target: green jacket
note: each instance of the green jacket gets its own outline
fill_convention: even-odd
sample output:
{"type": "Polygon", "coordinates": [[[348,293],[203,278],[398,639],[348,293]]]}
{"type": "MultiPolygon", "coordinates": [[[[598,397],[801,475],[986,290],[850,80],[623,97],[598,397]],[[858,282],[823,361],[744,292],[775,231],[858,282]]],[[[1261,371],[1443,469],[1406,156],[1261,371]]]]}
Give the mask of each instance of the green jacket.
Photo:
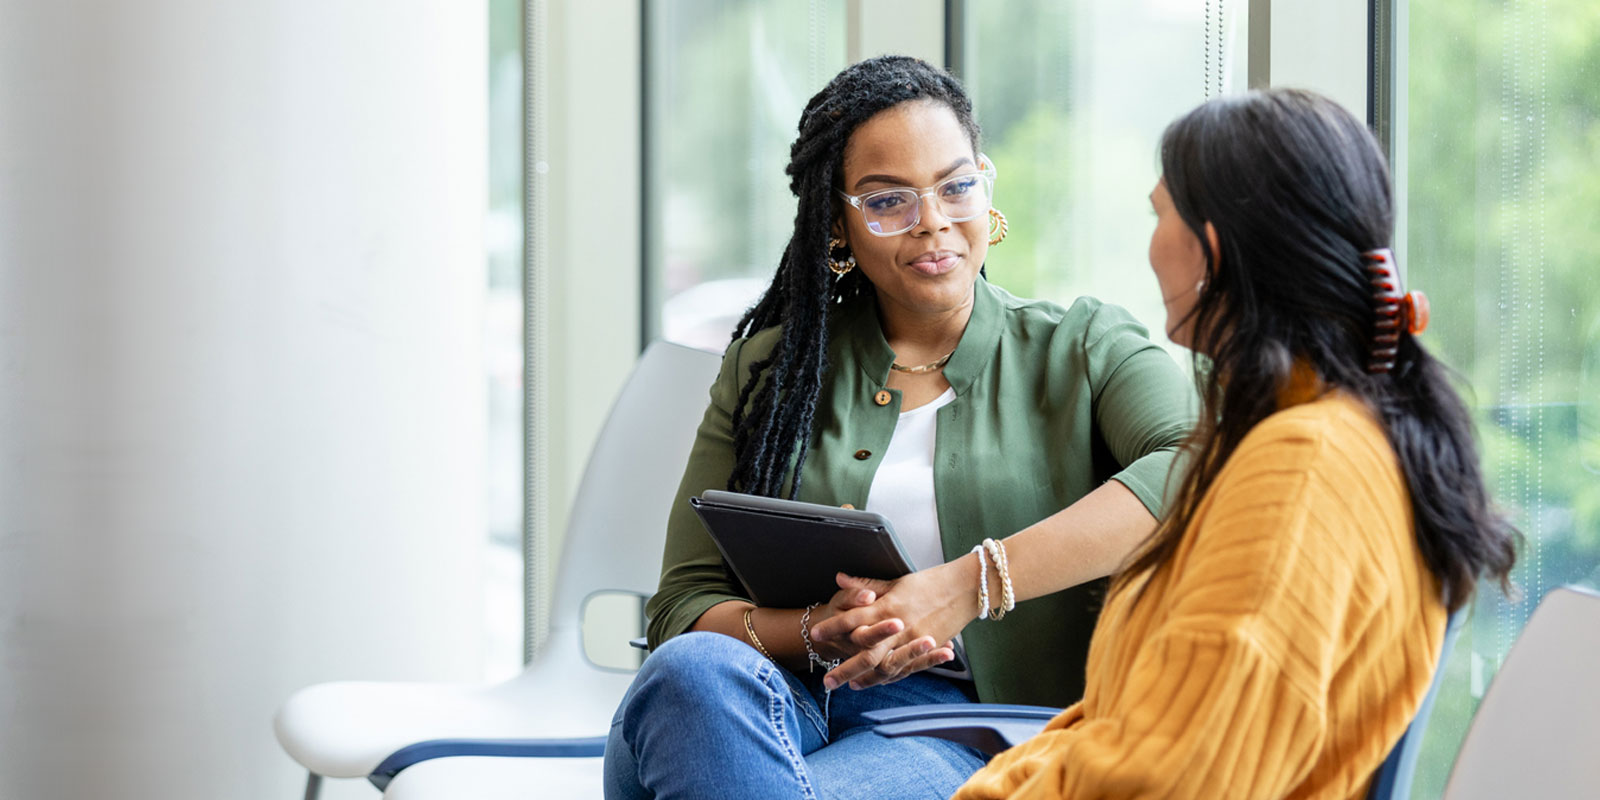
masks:
{"type": "MultiPolygon", "coordinates": [[[[1018,299],[979,277],[969,324],[944,372],[957,397],[937,412],[934,477],[937,512],[946,560],[960,557],[987,537],[1005,537],[1065,508],[1110,478],[1123,483],[1158,517],[1175,451],[1194,421],[1194,391],[1173,360],[1124,309],[1082,297],[1066,310],[1050,302],[1018,299]]],[[[814,424],[812,446],[804,467],[799,500],[865,508],[871,483],[897,424],[901,395],[882,407],[872,397],[885,386],[894,355],[882,334],[872,298],[862,298],[836,310],[830,330],[829,364],[814,424]]],[[[711,606],[743,595],[687,500],[705,490],[726,488],[733,465],[731,415],[750,362],[766,357],[777,341],[777,327],[730,344],[671,511],[659,590],[647,603],[651,647],[687,630],[711,606]]],[[[1084,664],[1106,584],[1104,579],[1022,603],[1001,622],[976,622],[962,631],[979,696],[985,702],[1067,705],[1082,697],[1084,664]]]]}

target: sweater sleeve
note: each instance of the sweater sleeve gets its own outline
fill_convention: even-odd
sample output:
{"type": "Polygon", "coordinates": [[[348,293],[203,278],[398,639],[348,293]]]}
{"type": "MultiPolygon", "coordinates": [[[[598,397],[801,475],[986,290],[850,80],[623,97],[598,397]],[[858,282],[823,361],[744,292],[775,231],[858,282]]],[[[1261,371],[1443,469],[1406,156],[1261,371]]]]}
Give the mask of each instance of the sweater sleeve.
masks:
{"type": "Polygon", "coordinates": [[[1095,420],[1102,438],[1122,469],[1111,477],[1127,487],[1157,519],[1163,515],[1169,478],[1179,446],[1194,424],[1198,400],[1188,380],[1166,351],[1149,339],[1147,330],[1121,307],[1103,303],[1093,313],[1083,339],[1084,363],[1088,364],[1095,420]]]}
{"type": "MultiPolygon", "coordinates": [[[[1151,634],[1132,648],[1131,663],[1114,665],[1128,676],[1114,694],[1097,697],[1090,712],[1080,704],[1060,714],[1039,736],[997,757],[956,795],[958,799],[1001,798],[1281,797],[1309,775],[1326,729],[1326,695],[1337,635],[1327,625],[1309,624],[1307,605],[1297,597],[1308,586],[1339,592],[1339,565],[1319,564],[1331,555],[1316,544],[1321,527],[1311,510],[1316,492],[1309,474],[1321,442],[1290,430],[1262,431],[1247,438],[1215,485],[1199,522],[1187,532],[1185,567],[1150,579],[1170,583],[1139,601],[1164,603],[1151,634]]],[[[1126,614],[1130,606],[1115,602],[1105,613],[1126,614]]]]}
{"type": "Polygon", "coordinates": [[[710,401],[699,428],[670,512],[658,591],[646,603],[648,641],[652,649],[678,634],[688,631],[704,612],[723,601],[745,599],[740,586],[727,569],[719,551],[687,501],[707,489],[725,489],[734,465],[732,415],[742,385],[740,365],[749,363],[744,338],[731,343],[723,359],[721,370],[710,390],[710,401]]]}

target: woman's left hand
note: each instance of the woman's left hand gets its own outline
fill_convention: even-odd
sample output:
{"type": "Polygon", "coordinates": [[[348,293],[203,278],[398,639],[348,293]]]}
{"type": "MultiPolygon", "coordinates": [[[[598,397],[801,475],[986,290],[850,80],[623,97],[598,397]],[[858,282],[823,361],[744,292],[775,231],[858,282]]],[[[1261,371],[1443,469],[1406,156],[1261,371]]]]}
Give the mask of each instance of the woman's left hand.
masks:
{"type": "Polygon", "coordinates": [[[840,588],[869,590],[878,594],[875,603],[843,612],[813,626],[810,633],[814,642],[827,642],[847,637],[858,628],[894,618],[904,620],[905,628],[901,633],[847,659],[825,676],[824,683],[829,689],[849,683],[855,690],[893,681],[954,659],[952,640],[978,613],[976,593],[976,565],[965,558],[889,581],[861,578],[840,574],[836,577],[840,588]]]}

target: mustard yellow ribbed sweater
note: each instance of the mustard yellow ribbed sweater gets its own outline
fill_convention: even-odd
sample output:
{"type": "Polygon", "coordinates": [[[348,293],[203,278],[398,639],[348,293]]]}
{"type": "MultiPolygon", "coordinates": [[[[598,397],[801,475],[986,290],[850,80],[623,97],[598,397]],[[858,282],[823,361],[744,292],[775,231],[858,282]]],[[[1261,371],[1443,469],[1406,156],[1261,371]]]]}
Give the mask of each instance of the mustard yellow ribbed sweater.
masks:
{"type": "Polygon", "coordinates": [[[1056,717],[1041,735],[997,757],[958,792],[956,800],[987,798],[1358,798],[1422,701],[1435,668],[1447,615],[1414,540],[1409,501],[1394,453],[1368,409],[1348,395],[1334,393],[1276,412],[1248,434],[1203,500],[1172,561],[1157,573],[1136,605],[1132,588],[1109,597],[1090,646],[1085,698],[1056,717]]]}

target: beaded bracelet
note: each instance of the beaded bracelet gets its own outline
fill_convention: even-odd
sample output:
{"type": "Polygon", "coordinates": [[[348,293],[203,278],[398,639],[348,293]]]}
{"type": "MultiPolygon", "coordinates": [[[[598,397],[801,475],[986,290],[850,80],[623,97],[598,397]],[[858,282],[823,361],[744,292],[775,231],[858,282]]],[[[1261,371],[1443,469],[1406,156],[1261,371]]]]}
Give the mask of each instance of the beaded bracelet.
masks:
{"type": "Polygon", "coordinates": [[[1001,581],[1001,605],[990,613],[992,618],[998,621],[1008,612],[1015,608],[1015,595],[1009,572],[1007,555],[1003,543],[991,538],[983,541],[982,546],[988,550],[990,558],[993,562],[997,573],[1001,581]]]}

